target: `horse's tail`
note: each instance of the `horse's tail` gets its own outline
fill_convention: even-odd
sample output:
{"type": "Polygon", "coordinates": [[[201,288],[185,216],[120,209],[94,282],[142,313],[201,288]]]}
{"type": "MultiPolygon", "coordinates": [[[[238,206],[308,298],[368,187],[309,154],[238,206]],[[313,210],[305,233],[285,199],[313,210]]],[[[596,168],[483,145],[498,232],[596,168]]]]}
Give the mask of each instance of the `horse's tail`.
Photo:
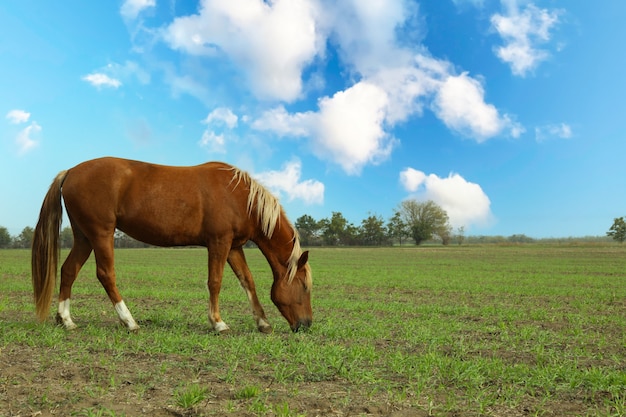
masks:
{"type": "Polygon", "coordinates": [[[68,171],[62,171],[56,177],[52,183],[43,201],[38,222],[35,228],[32,245],[32,255],[31,260],[34,297],[37,318],[43,322],[49,314],[52,296],[56,282],[58,260],[60,255],[59,238],[63,210],[61,203],[61,188],[68,171]]]}

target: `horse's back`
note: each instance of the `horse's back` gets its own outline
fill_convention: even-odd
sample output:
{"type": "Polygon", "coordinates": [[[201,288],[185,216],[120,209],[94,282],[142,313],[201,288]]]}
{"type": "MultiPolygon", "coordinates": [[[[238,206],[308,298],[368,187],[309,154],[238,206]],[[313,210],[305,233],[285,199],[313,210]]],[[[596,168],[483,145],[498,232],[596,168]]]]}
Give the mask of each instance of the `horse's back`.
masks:
{"type": "Polygon", "coordinates": [[[203,244],[210,233],[227,233],[244,213],[245,205],[241,203],[243,196],[229,188],[233,174],[231,166],[220,162],[212,162],[192,167],[176,167],[108,157],[84,162],[70,169],[63,185],[63,194],[68,214],[72,220],[88,233],[111,231],[117,228],[140,240],[157,245],[174,245],[203,244]]]}

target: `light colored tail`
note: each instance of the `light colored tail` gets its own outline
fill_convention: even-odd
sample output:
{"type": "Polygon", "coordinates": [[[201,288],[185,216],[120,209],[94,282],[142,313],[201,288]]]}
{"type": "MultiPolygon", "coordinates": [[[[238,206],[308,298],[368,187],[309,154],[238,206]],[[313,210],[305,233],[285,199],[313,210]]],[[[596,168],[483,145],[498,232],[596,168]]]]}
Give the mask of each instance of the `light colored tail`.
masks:
{"type": "Polygon", "coordinates": [[[36,314],[39,321],[43,321],[48,317],[53,293],[56,282],[58,260],[60,255],[59,238],[63,210],[61,203],[61,188],[68,171],[62,171],[54,179],[43,201],[38,222],[35,229],[33,238],[31,263],[32,269],[32,279],[36,314]]]}

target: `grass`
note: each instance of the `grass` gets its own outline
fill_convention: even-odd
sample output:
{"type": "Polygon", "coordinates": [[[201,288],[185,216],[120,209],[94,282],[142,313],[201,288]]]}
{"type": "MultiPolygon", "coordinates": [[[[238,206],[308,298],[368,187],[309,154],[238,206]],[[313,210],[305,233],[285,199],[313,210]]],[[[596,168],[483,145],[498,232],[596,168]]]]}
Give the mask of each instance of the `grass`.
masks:
{"type": "Polygon", "coordinates": [[[0,250],[0,415],[30,414],[34,412],[82,415],[260,415],[264,416],[369,415],[509,416],[536,415],[624,416],[626,407],[626,247],[610,245],[537,245],[394,248],[312,248],[311,259],[314,277],[314,325],[310,332],[294,335],[269,299],[272,272],[257,250],[246,251],[260,299],[275,330],[270,336],[257,333],[246,298],[231,272],[226,273],[220,300],[222,315],[233,331],[220,337],[208,332],[205,249],[117,250],[118,284],[129,308],[142,327],[139,334],[129,334],[118,325],[115,312],[95,277],[95,265],[90,259],[73,288],[72,312],[79,329],[71,333],[53,325],[52,319],[41,325],[33,320],[28,251],[0,250]]]}

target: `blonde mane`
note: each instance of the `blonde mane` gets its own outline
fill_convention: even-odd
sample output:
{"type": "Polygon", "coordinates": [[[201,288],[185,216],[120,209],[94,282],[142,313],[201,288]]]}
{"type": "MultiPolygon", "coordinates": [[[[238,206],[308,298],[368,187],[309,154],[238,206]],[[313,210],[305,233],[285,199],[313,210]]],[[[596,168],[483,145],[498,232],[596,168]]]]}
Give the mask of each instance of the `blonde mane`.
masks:
{"type": "MultiPolygon", "coordinates": [[[[256,206],[256,213],[260,222],[263,233],[269,238],[271,238],[276,227],[280,225],[282,208],[277,198],[272,194],[262,185],[251,177],[248,173],[232,166],[233,176],[231,183],[235,183],[233,188],[235,188],[242,182],[249,187],[247,206],[248,215],[252,215],[253,206],[256,206]]],[[[299,235],[296,228],[285,217],[284,219],[293,232],[293,248],[288,260],[287,267],[287,275],[288,283],[292,282],[296,274],[298,267],[298,261],[302,253],[299,239],[299,235]]],[[[310,269],[308,263],[305,267],[306,275],[305,282],[308,288],[311,288],[312,282],[310,269]]]]}

